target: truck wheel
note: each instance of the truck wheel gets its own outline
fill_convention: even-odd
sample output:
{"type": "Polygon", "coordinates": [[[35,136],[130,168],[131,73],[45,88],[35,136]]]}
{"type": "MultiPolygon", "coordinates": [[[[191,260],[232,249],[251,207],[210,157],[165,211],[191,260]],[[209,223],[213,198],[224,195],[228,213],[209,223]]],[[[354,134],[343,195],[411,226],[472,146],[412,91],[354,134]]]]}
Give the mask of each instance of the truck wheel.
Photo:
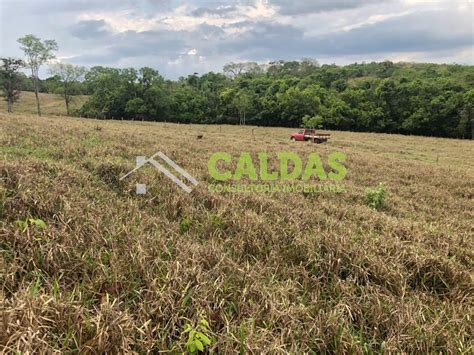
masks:
{"type": "Polygon", "coordinates": [[[294,142],[297,140],[293,137],[292,137],[289,139],[293,142],[294,142]]]}

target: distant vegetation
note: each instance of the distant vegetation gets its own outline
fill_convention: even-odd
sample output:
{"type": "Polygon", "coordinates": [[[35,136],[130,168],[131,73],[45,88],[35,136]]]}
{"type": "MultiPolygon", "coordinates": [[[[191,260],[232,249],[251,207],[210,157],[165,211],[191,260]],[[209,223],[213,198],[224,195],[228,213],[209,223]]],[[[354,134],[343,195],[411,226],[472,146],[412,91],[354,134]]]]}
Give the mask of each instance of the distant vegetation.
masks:
{"type": "MultiPolygon", "coordinates": [[[[147,67],[136,70],[132,68],[120,69],[95,66],[86,73],[84,68],[71,65],[52,65],[50,73],[57,74],[44,80],[30,80],[23,74],[18,75],[19,89],[60,94],[68,107],[74,95],[90,95],[86,103],[79,109],[67,108],[69,114],[98,118],[133,119],[190,123],[211,123],[248,124],[266,126],[306,127],[345,130],[409,134],[463,138],[472,138],[474,129],[473,119],[474,97],[474,66],[382,62],[378,63],[352,64],[347,66],[321,65],[313,59],[304,59],[300,61],[278,61],[262,65],[255,63],[229,63],[224,68],[224,73],[207,73],[200,76],[196,73],[175,81],[165,80],[157,70],[147,67]]],[[[31,35],[25,37],[44,47],[49,57],[53,56],[52,51],[44,46],[52,41],[43,41],[31,35]]],[[[27,66],[32,61],[27,57],[27,66]]]]}
{"type": "MultiPolygon", "coordinates": [[[[351,65],[342,67],[331,65],[318,66],[315,62],[275,62],[264,70],[259,66],[255,69],[235,75],[226,75],[212,72],[200,76],[194,74],[176,81],[165,80],[156,70],[150,68],[132,69],[122,69],[94,67],[87,73],[83,82],[75,85],[75,94],[86,94],[91,96],[80,110],[76,109],[72,114],[100,118],[118,118],[189,123],[242,123],[266,126],[308,126],[318,128],[425,135],[465,138],[472,138],[474,97],[474,66],[394,63],[389,62],[351,65]]],[[[40,91],[60,93],[64,83],[57,77],[51,77],[42,81],[40,91]]],[[[29,89],[29,83],[25,80],[23,89],[29,89]]]]}

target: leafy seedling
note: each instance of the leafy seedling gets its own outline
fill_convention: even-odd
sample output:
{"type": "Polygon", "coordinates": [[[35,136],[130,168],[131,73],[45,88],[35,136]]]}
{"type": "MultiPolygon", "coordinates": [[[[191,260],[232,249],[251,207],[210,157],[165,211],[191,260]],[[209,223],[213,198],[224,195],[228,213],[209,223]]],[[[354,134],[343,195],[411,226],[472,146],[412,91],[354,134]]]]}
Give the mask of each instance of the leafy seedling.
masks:
{"type": "Polygon", "coordinates": [[[186,351],[192,355],[197,354],[200,352],[204,352],[206,348],[210,346],[212,342],[209,336],[210,333],[209,324],[205,319],[201,317],[198,324],[196,326],[186,323],[184,329],[184,333],[188,333],[188,339],[186,343],[186,351]]]}
{"type": "Polygon", "coordinates": [[[24,232],[28,229],[28,226],[35,226],[39,228],[40,229],[45,229],[47,226],[45,222],[42,219],[28,218],[24,220],[18,220],[17,219],[16,224],[21,231],[24,232]]]}

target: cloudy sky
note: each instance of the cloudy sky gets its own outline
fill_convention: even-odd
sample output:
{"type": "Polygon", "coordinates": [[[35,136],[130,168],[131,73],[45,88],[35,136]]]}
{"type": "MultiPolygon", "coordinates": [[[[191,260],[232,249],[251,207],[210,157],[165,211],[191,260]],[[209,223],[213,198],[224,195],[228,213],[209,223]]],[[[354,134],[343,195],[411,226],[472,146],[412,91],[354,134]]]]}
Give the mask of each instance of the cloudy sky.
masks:
{"type": "Polygon", "coordinates": [[[265,62],[278,59],[291,60],[308,57],[317,59],[321,63],[347,64],[355,62],[384,60],[474,64],[473,34],[474,0],[447,0],[433,1],[411,0],[238,0],[234,1],[218,0],[106,0],[0,0],[0,56],[21,56],[16,39],[31,32],[44,39],[56,39],[59,45],[58,57],[59,61],[88,66],[99,65],[119,67],[132,67],[149,66],[157,69],[167,78],[172,79],[195,72],[221,71],[224,64],[233,61],[250,61],[265,62]]]}

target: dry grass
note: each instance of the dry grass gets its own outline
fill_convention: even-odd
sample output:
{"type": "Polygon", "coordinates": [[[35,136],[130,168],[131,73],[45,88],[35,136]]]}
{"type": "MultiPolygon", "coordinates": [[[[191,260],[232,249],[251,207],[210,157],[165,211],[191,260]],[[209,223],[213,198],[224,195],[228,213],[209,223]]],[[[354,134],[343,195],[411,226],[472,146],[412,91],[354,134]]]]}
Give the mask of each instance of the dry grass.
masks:
{"type": "MultiPolygon", "coordinates": [[[[41,110],[43,115],[66,115],[66,108],[64,100],[60,95],[43,93],[40,93],[40,100],[41,110]]],[[[20,99],[14,104],[13,109],[14,113],[21,114],[36,114],[36,102],[34,92],[23,91],[20,95],[20,99]]],[[[83,95],[73,96],[73,100],[70,106],[71,111],[81,107],[83,103],[87,100],[87,96],[83,95]]],[[[0,111],[4,113],[7,109],[7,103],[2,99],[0,99],[0,111]]]]}
{"type": "Polygon", "coordinates": [[[255,128],[245,127],[180,125],[153,123],[104,121],[0,114],[1,130],[0,232],[1,306],[0,346],[7,352],[109,352],[184,351],[186,339],[183,330],[186,323],[196,323],[201,316],[209,321],[213,340],[212,351],[222,353],[347,352],[472,353],[473,279],[473,141],[336,132],[327,144],[289,143],[287,128],[255,128]],[[207,159],[217,150],[233,153],[290,150],[306,154],[316,150],[324,157],[336,149],[348,154],[348,174],[344,182],[347,191],[340,194],[252,194],[212,193],[208,191],[207,159]],[[150,167],[120,183],[117,178],[134,166],[135,155],[150,155],[161,149],[201,182],[189,196],[150,167]],[[375,186],[384,181],[387,191],[386,206],[378,212],[366,206],[364,189],[375,186]],[[45,230],[32,226],[21,231],[14,222],[28,217],[39,218],[48,223],[45,230]],[[134,183],[148,183],[148,195],[135,196],[134,183]]]}

